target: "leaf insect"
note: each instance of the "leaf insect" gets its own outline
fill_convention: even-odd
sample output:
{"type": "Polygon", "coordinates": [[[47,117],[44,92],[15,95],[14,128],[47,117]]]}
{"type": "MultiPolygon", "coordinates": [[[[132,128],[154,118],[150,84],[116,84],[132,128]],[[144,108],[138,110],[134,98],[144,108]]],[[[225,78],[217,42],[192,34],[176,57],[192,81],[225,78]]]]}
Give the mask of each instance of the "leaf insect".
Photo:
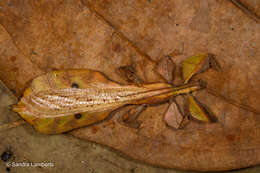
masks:
{"type": "MultiPolygon", "coordinates": [[[[35,78],[24,92],[23,96],[17,105],[13,105],[13,111],[17,112],[24,120],[34,126],[34,127],[38,132],[46,134],[56,134],[65,132],[99,122],[107,118],[113,110],[115,110],[125,105],[148,105],[162,103],[170,99],[175,96],[182,94],[188,94],[204,88],[202,81],[188,82],[195,73],[190,68],[194,69],[194,66],[198,66],[198,63],[196,63],[189,68],[185,67],[185,83],[180,86],[174,86],[168,83],[142,83],[142,79],[138,79],[139,84],[131,84],[123,85],[113,81],[108,78],[101,72],[88,69],[82,69],[60,70],[49,72],[35,78]],[[191,71],[194,74],[187,74],[191,71]]],[[[121,71],[132,72],[129,76],[133,79],[136,75],[131,68],[121,68],[121,71]]],[[[186,61],[183,65],[187,64],[190,61],[186,61]]],[[[139,113],[143,111],[135,111],[139,113]]]]}

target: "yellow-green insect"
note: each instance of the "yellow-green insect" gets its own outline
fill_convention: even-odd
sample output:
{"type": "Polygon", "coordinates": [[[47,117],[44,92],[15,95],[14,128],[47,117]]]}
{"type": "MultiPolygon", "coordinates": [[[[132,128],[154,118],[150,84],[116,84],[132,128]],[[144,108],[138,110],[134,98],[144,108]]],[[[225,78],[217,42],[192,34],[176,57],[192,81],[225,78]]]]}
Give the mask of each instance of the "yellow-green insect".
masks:
{"type": "Polygon", "coordinates": [[[164,101],[175,95],[183,93],[188,93],[201,88],[199,83],[185,85],[175,88],[166,83],[159,83],[138,85],[123,85],[113,82],[106,78],[99,72],[86,69],[78,70],[54,71],[38,77],[33,80],[29,88],[24,93],[23,97],[13,110],[19,113],[24,119],[35,127],[40,133],[51,134],[60,133],[91,124],[105,119],[111,111],[127,104],[146,104],[159,103],[164,101]]]}

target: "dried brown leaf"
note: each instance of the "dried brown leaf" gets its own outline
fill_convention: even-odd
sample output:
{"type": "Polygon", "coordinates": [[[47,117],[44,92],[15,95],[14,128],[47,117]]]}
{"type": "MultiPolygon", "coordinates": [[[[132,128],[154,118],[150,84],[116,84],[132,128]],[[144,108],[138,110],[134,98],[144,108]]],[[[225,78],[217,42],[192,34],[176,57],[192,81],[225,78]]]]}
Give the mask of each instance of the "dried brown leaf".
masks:
{"type": "Polygon", "coordinates": [[[159,166],[189,170],[226,170],[252,166],[260,163],[259,153],[260,138],[259,123],[260,101],[259,60],[259,30],[259,26],[227,1],[208,1],[206,6],[199,1],[166,0],[158,1],[107,1],[99,0],[65,1],[55,0],[51,2],[26,0],[21,3],[17,0],[13,0],[10,7],[7,1],[0,1],[0,22],[3,27],[0,38],[1,49],[0,76],[9,88],[14,90],[18,95],[22,93],[28,81],[45,72],[55,69],[80,68],[88,68],[102,71],[114,80],[125,83],[116,73],[116,67],[136,64],[137,74],[146,82],[158,82],[163,80],[154,71],[155,65],[154,60],[179,47],[181,41],[184,45],[183,58],[203,52],[214,52],[222,68],[221,72],[210,70],[206,73],[197,76],[207,81],[208,89],[196,93],[196,97],[210,108],[218,118],[218,123],[195,123],[191,121],[183,130],[172,130],[166,126],[162,117],[168,105],[159,105],[149,108],[138,117],[142,122],[141,129],[137,131],[114,121],[120,112],[107,122],[105,122],[91,126],[100,130],[94,133],[92,128],[84,128],[71,133],[77,137],[106,145],[118,150],[135,159],[159,166]],[[208,16],[198,20],[200,27],[194,28],[190,25],[196,15],[201,12],[207,12],[208,16]]]}

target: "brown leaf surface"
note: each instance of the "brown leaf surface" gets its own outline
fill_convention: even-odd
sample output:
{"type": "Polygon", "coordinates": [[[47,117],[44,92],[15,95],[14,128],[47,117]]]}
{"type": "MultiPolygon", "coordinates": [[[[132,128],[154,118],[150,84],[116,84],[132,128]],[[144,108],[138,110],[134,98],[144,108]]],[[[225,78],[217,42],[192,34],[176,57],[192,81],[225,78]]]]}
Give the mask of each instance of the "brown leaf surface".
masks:
{"type": "Polygon", "coordinates": [[[260,120],[259,116],[260,110],[260,82],[259,78],[260,72],[260,40],[260,25],[255,23],[227,1],[218,1],[212,0],[206,1],[178,0],[146,1],[109,1],[99,0],[95,1],[87,0],[83,1],[55,0],[50,2],[29,0],[21,1],[16,0],[12,1],[0,1],[0,21],[2,25],[0,32],[0,77],[10,89],[14,90],[17,96],[21,94],[28,81],[42,73],[54,69],[88,68],[101,71],[117,82],[125,82],[116,72],[116,68],[121,66],[132,65],[136,67],[138,75],[146,82],[156,82],[163,81],[155,71],[155,60],[184,45],[183,55],[177,57],[183,59],[188,56],[206,52],[214,53],[222,68],[221,72],[212,71],[196,76],[207,81],[208,88],[195,94],[197,98],[211,110],[218,119],[218,123],[206,124],[191,121],[183,130],[175,130],[168,128],[163,120],[163,115],[167,107],[166,104],[150,107],[141,114],[138,119],[142,123],[139,129],[133,129],[118,123],[117,119],[128,107],[123,108],[109,120],[95,125],[77,130],[71,133],[77,137],[106,145],[118,150],[135,159],[159,166],[192,170],[222,170],[235,169],[260,164],[260,135],[259,128],[260,120]]]}

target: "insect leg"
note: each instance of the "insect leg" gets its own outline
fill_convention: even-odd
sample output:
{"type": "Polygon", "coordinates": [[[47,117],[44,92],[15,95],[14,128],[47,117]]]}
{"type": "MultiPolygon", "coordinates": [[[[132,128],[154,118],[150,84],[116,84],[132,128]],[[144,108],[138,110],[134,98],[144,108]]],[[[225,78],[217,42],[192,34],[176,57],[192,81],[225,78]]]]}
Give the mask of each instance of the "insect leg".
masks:
{"type": "Polygon", "coordinates": [[[145,110],[147,106],[146,104],[141,104],[143,105],[139,105],[132,107],[134,108],[131,108],[123,114],[122,115],[119,119],[119,122],[129,127],[138,129],[140,127],[141,123],[138,119],[139,115],[145,110]]]}

